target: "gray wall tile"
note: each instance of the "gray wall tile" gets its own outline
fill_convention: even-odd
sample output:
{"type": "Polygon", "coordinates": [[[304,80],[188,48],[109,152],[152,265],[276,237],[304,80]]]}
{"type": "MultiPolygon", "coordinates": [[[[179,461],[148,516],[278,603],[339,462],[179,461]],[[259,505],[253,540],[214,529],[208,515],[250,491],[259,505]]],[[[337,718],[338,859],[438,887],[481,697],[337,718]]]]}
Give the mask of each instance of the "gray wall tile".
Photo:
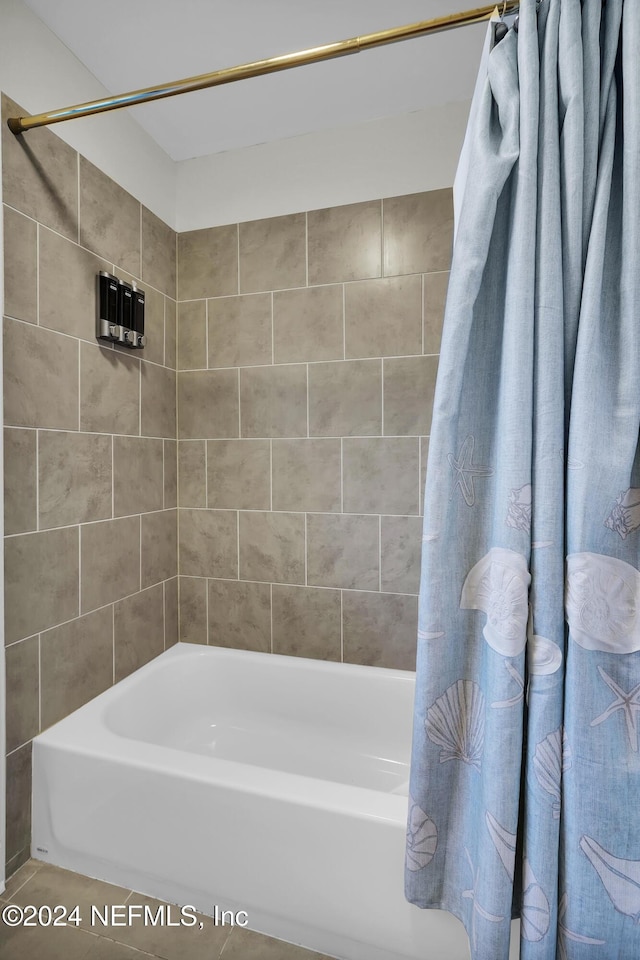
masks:
{"type": "Polygon", "coordinates": [[[5,315],[33,323],[37,323],[37,224],[32,220],[6,207],[4,211],[4,311],[5,315]]]}
{"type": "Polygon", "coordinates": [[[271,469],[270,440],[211,440],[207,441],[207,474],[208,508],[250,509],[269,510],[271,503],[270,473],[271,469]]]}
{"type": "Polygon", "coordinates": [[[177,442],[174,440],[167,440],[165,439],[163,443],[164,475],[164,509],[176,508],[177,504],[177,442]]]}
{"type": "Polygon", "coordinates": [[[379,200],[312,211],[308,212],[309,256],[309,284],[317,284],[381,276],[381,213],[382,205],[379,200]]]}
{"type": "Polygon", "coordinates": [[[238,293],[238,229],[236,224],[185,232],[178,234],[178,278],[179,296],[181,300],[192,300],[210,297],[232,295],[238,293]]]}
{"type": "Polygon", "coordinates": [[[307,367],[303,364],[270,367],[245,368],[241,369],[240,388],[241,416],[241,436],[250,438],[301,437],[307,435],[307,367]]]}
{"type": "Polygon", "coordinates": [[[207,579],[181,576],[179,580],[180,602],[180,641],[196,643],[207,644],[207,579]]]}
{"type": "Polygon", "coordinates": [[[386,199],[383,202],[384,228],[384,255],[385,275],[404,274],[448,270],[450,265],[453,233],[453,204],[452,189],[438,190],[386,199]]]}
{"type": "Polygon", "coordinates": [[[179,572],[181,576],[237,578],[237,511],[230,511],[180,509],[179,514],[179,572]]]}
{"type": "Polygon", "coordinates": [[[193,439],[227,437],[239,437],[239,405],[238,372],[234,369],[196,372],[181,372],[178,376],[178,415],[179,435],[180,439],[193,439]]]}
{"type": "Polygon", "coordinates": [[[417,514],[419,509],[419,438],[378,438],[350,439],[343,440],[343,484],[344,512],[351,513],[402,514],[406,515],[417,514]]]}
{"type": "Polygon", "coordinates": [[[179,496],[179,507],[206,507],[206,440],[179,440],[178,446],[179,496]]]}
{"type": "Polygon", "coordinates": [[[345,662],[357,663],[394,669],[415,670],[418,604],[416,597],[344,591],[343,596],[343,637],[345,662]]]}
{"type": "Polygon", "coordinates": [[[343,301],[343,285],[333,285],[274,292],[274,361],[278,363],[340,359],[344,358],[343,301]]]}
{"type": "Polygon", "coordinates": [[[423,514],[424,510],[424,498],[429,448],[429,437],[420,437],[421,468],[420,491],[420,513],[423,514]]]}
{"type": "Polygon", "coordinates": [[[211,645],[264,652],[271,652],[271,588],[269,584],[243,581],[210,580],[208,585],[209,641],[211,645]]]}
{"type": "Polygon", "coordinates": [[[5,653],[6,687],[6,751],[11,752],[39,733],[39,636],[33,636],[7,647],[5,653]]]}
{"type": "Polygon", "coordinates": [[[81,529],[81,600],[83,613],[120,599],[139,590],[140,586],[140,518],[137,516],[83,525],[81,529]]]}
{"type": "Polygon", "coordinates": [[[50,331],[16,320],[4,319],[4,422],[8,425],[77,430],[78,426],[78,342],[50,331]]]}
{"type": "Polygon", "coordinates": [[[333,437],[378,435],[382,428],[382,380],[380,359],[342,362],[309,364],[309,435],[333,437]]]}
{"type": "Polygon", "coordinates": [[[95,341],[95,326],[97,275],[100,270],[111,271],[111,264],[47,229],[40,227],[39,245],[39,325],[89,341],[95,341]]]}
{"type": "Polygon", "coordinates": [[[176,298],[176,232],[143,205],[142,210],[142,280],[171,297],[176,298]]]}
{"type": "Polygon", "coordinates": [[[61,623],[78,615],[79,564],[77,527],[11,537],[5,540],[5,642],[9,643],[32,635],[52,625],[61,623]]]}
{"type": "Polygon", "coordinates": [[[207,365],[206,328],[206,301],[200,300],[178,304],[177,336],[177,365],[179,370],[190,369],[206,369],[207,365]]]}
{"type": "Polygon", "coordinates": [[[294,440],[273,440],[272,468],[273,472],[273,509],[289,511],[338,512],[341,508],[341,447],[339,439],[294,440]]]}
{"type": "Polygon", "coordinates": [[[173,370],[143,362],[141,366],[141,432],[142,436],[176,438],[176,374],[173,370]]]}
{"type": "Polygon", "coordinates": [[[80,243],[100,256],[118,265],[139,278],[141,269],[140,246],[140,203],[130,194],[85,158],[79,156],[80,195],[80,243]]]}
{"type": "Polygon", "coordinates": [[[208,367],[215,368],[250,365],[270,364],[272,360],[272,302],[270,293],[264,293],[208,300],[208,367]]]}
{"type": "Polygon", "coordinates": [[[310,514],[307,519],[307,581],[309,585],[369,590],[379,590],[379,522],[377,517],[316,514],[310,514]]]}
{"type": "Polygon", "coordinates": [[[239,518],[240,578],[246,580],[292,583],[303,583],[305,575],[305,519],[303,515],[291,513],[240,512],[239,518]]]}
{"type": "MultiPolygon", "coordinates": [[[[3,200],[7,204],[73,240],[77,239],[78,208],[77,204],[78,188],[77,153],[50,130],[43,128],[37,128],[29,132],[28,137],[10,135],[2,136],[3,186],[3,200]]],[[[9,116],[24,116],[27,112],[3,94],[2,101],[2,119],[4,124],[9,116]]]]}
{"type": "Polygon", "coordinates": [[[158,439],[115,436],[113,440],[114,498],[114,517],[127,516],[139,513],[161,510],[163,506],[163,441],[158,439]]]}
{"type": "Polygon", "coordinates": [[[162,585],[159,584],[148,589],[122,600],[114,605],[114,666],[116,683],[164,651],[164,602],[162,585]]]}
{"type": "Polygon", "coordinates": [[[178,588],[178,577],[173,578],[164,582],[164,611],[165,627],[164,632],[165,650],[179,641],[179,611],[178,588]]]}
{"type": "Polygon", "coordinates": [[[444,272],[425,275],[423,279],[424,287],[424,354],[434,354],[440,352],[440,347],[449,278],[449,272],[444,272]]]}
{"type": "Polygon", "coordinates": [[[175,300],[165,296],[165,365],[172,369],[176,369],[177,342],[177,304],[175,300]]]}
{"type": "Polygon", "coordinates": [[[110,350],[81,342],[80,399],[80,429],[86,431],[135,435],[139,435],[139,423],[140,363],[138,359],[110,350]]]}
{"type": "Polygon", "coordinates": [[[10,861],[31,844],[31,786],[32,746],[30,742],[8,755],[6,761],[6,779],[7,785],[6,808],[6,860],[10,861]]]}
{"type": "Polygon", "coordinates": [[[437,355],[436,356],[406,357],[387,359],[383,361],[384,401],[384,434],[394,436],[412,436],[430,434],[433,411],[433,402],[438,363],[437,355]]]}
{"type": "Polygon", "coordinates": [[[35,530],[37,526],[37,504],[36,431],[11,428],[4,429],[4,522],[5,536],[35,530]]]}
{"type": "Polygon", "coordinates": [[[240,293],[246,293],[303,286],[306,282],[306,215],[302,213],[248,222],[239,224],[240,280],[240,293]]]}
{"type": "Polygon", "coordinates": [[[422,536],[422,518],[405,516],[382,516],[381,521],[381,585],[382,591],[394,593],[419,594],[422,536]]]}
{"type": "Polygon", "coordinates": [[[339,590],[334,590],[274,584],[272,601],[273,609],[273,653],[334,661],[341,661],[341,596],[339,590]]]}
{"type": "Polygon", "coordinates": [[[140,358],[162,365],[164,361],[165,333],[164,329],[165,323],[165,296],[150,286],[145,287],[140,286],[145,292],[145,328],[146,344],[143,352],[139,354],[140,358]]]}
{"type": "Polygon", "coordinates": [[[113,681],[113,609],[110,605],[41,634],[42,712],[42,728],[45,729],[110,687],[113,681]]]}
{"type": "Polygon", "coordinates": [[[422,354],[422,282],[420,276],[412,276],[360,281],[345,285],[345,357],[352,358],[422,354]]]}
{"type": "Polygon", "coordinates": [[[177,510],[167,510],[153,513],[146,513],[141,516],[141,585],[143,589],[150,585],[176,577],[177,573],[177,510]]]}
{"type": "Polygon", "coordinates": [[[112,516],[112,442],[109,436],[80,433],[38,431],[39,510],[39,527],[43,529],[108,518],[112,516]]]}

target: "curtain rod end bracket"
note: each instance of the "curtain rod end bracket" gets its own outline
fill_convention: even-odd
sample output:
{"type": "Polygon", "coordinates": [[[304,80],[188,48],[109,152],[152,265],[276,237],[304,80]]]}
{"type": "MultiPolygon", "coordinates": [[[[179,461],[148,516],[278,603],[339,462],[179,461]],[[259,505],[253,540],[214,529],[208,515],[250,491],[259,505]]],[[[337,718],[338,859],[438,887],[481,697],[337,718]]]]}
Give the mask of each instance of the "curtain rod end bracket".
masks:
{"type": "Polygon", "coordinates": [[[9,128],[14,135],[20,135],[23,131],[22,118],[18,117],[13,117],[7,119],[7,124],[9,128]]]}

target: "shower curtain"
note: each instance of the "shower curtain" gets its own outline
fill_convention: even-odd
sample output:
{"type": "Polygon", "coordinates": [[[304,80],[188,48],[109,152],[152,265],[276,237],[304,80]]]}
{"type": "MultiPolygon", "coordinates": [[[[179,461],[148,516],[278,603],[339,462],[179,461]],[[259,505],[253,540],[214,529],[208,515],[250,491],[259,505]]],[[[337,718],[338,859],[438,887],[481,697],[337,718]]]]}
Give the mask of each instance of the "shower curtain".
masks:
{"type": "Polygon", "coordinates": [[[525,960],[638,960],[640,953],[640,304],[640,3],[636,0],[522,0],[518,22],[491,52],[473,132],[471,160],[455,245],[446,311],[427,472],[414,732],[406,856],[406,897],[416,905],[448,909],[466,924],[473,960],[507,960],[511,917],[521,917],[520,956],[525,960]]]}

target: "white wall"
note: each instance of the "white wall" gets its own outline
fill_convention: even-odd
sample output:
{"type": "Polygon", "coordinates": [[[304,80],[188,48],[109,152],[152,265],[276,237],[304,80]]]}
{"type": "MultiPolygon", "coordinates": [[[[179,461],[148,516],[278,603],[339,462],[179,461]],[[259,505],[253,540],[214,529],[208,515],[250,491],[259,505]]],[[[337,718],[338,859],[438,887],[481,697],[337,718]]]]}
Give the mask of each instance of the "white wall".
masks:
{"type": "MultiPolygon", "coordinates": [[[[0,88],[29,113],[35,114],[107,96],[108,92],[55,35],[19,0],[0,0],[0,88]]],[[[134,120],[131,111],[121,110],[98,116],[64,122],[51,127],[55,133],[118,182],[164,221],[175,227],[175,189],[176,177],[175,164],[134,120]]],[[[97,20],[96,29],[101,29],[97,20]]]]}
{"type": "Polygon", "coordinates": [[[189,230],[452,186],[468,117],[470,102],[448,104],[402,115],[184,161],[177,164],[177,230],[189,230]]]}

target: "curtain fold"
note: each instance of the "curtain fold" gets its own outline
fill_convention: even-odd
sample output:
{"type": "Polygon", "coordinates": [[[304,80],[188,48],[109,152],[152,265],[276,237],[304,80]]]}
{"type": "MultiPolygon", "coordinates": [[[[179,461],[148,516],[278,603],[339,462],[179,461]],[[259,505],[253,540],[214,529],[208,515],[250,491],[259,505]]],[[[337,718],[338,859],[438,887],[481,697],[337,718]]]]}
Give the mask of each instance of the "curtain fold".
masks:
{"type": "Polygon", "coordinates": [[[416,694],[406,861],[406,897],[419,906],[446,908],[464,921],[474,960],[507,960],[511,917],[519,916],[522,960],[637,960],[640,954],[640,453],[640,4],[627,0],[523,0],[517,26],[492,50],[475,117],[472,152],[452,262],[428,459],[420,596],[416,694]]]}

